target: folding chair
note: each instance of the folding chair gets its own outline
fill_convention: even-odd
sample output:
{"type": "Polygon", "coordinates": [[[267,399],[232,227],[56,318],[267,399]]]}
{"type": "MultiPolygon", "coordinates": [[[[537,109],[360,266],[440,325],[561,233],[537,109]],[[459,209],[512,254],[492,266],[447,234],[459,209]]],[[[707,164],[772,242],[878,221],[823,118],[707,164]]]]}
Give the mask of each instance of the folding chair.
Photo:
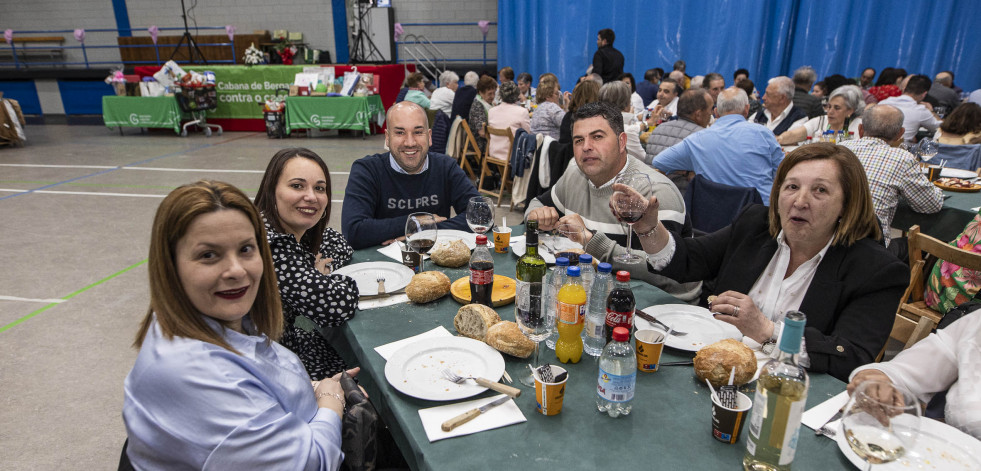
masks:
{"type": "Polygon", "coordinates": [[[497,207],[501,207],[501,201],[511,180],[510,179],[508,173],[514,145],[514,134],[510,127],[504,129],[487,127],[488,139],[488,148],[490,140],[496,137],[501,138],[507,138],[508,142],[508,151],[507,158],[502,161],[489,155],[485,155],[481,165],[480,179],[477,186],[480,193],[497,197],[497,207]],[[483,184],[486,176],[491,175],[492,170],[491,165],[500,169],[501,182],[497,192],[483,188],[483,184]]]}
{"type": "MultiPolygon", "coordinates": [[[[981,270],[981,254],[966,251],[950,245],[928,235],[921,233],[918,224],[909,229],[908,239],[911,274],[909,285],[904,293],[897,311],[894,324],[889,338],[903,344],[903,349],[907,349],[930,334],[942,318],[942,314],[927,306],[924,301],[925,281],[933,267],[933,257],[973,270],[981,270]]],[[[885,345],[875,360],[880,362],[885,353],[885,345]]]]}
{"type": "Polygon", "coordinates": [[[483,159],[481,152],[473,133],[465,119],[461,121],[460,126],[465,133],[462,146],[462,152],[460,152],[460,167],[469,175],[472,180],[477,180],[478,176],[472,166],[468,157],[473,157],[479,167],[483,159]]]}

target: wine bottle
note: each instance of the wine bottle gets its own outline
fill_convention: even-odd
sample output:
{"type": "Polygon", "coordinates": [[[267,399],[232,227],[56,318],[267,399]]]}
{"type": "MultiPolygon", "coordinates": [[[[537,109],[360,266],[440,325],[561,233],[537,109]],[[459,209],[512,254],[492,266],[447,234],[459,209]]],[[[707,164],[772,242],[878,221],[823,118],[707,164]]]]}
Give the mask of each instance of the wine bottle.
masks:
{"type": "Polygon", "coordinates": [[[762,368],[757,384],[747,442],[747,450],[743,460],[743,468],[747,471],[789,471],[796,449],[803,410],[805,405],[809,379],[805,369],[798,364],[797,355],[800,351],[806,316],[799,311],[788,311],[784,320],[779,348],[780,352],[778,357],[767,362],[762,368]]]}
{"type": "Polygon", "coordinates": [[[547,267],[545,260],[538,253],[538,220],[529,220],[526,224],[526,245],[525,252],[518,260],[516,266],[516,317],[522,320],[519,324],[527,327],[531,330],[541,332],[545,329],[545,314],[542,309],[543,279],[546,273],[547,267]]]}

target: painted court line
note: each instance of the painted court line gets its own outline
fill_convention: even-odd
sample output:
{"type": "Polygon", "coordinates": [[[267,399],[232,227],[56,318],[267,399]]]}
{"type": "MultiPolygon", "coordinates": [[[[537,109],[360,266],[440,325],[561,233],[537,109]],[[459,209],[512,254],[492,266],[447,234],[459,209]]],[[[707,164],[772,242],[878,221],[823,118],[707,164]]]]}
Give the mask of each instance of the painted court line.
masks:
{"type": "MultiPolygon", "coordinates": [[[[0,188],[0,192],[5,192],[24,193],[31,192],[41,194],[64,195],[106,196],[111,197],[133,197],[156,198],[163,198],[167,196],[166,194],[148,194],[126,193],[92,192],[72,191],[50,190],[34,190],[10,189],[0,188]]],[[[343,203],[343,200],[331,200],[331,203],[343,203]]],[[[247,195],[251,201],[254,199],[255,195],[247,195]]]]}
{"type": "MultiPolygon", "coordinates": [[[[117,169],[128,170],[151,171],[182,172],[195,172],[236,173],[262,174],[265,170],[248,170],[226,169],[209,169],[187,168],[140,167],[130,164],[122,166],[71,165],[35,164],[0,164],[0,166],[15,167],[40,168],[67,168],[90,169],[117,169]]],[[[341,171],[331,171],[331,175],[349,175],[351,172],[341,171]]]]}
{"type": "Polygon", "coordinates": [[[63,299],[47,299],[25,298],[12,296],[8,296],[0,295],[0,301],[15,301],[30,302],[53,303],[60,303],[66,301],[63,299]]]}
{"type": "Polygon", "coordinates": [[[48,168],[76,168],[99,169],[108,169],[119,168],[116,166],[107,166],[85,165],[66,165],[44,164],[0,164],[0,166],[13,167],[48,168]]]}
{"type": "Polygon", "coordinates": [[[91,284],[62,297],[60,301],[56,302],[52,302],[4,326],[0,327],[0,334],[34,317],[41,313],[90,289],[112,279],[146,263],[146,258],[134,264],[108,276],[91,284]]]}

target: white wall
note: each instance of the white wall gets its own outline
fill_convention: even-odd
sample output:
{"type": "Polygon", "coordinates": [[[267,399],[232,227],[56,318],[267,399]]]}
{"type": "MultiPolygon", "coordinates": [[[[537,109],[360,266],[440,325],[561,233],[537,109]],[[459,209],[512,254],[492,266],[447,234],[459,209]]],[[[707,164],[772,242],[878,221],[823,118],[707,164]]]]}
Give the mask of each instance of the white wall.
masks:
{"type": "MultiPolygon", "coordinates": [[[[395,22],[400,23],[423,23],[476,22],[482,20],[497,22],[497,0],[392,0],[392,4],[395,9],[395,22]]],[[[423,35],[432,41],[443,40],[460,40],[477,41],[483,38],[480,29],[476,26],[416,27],[404,26],[404,33],[423,35]]],[[[458,45],[436,44],[447,58],[466,58],[478,63],[483,55],[481,44],[466,44],[458,45]]],[[[492,63],[496,62],[497,54],[496,43],[487,46],[487,60],[492,63]]],[[[487,36],[488,40],[497,40],[497,26],[491,25],[487,36]]],[[[400,59],[409,57],[399,51],[400,59]]]]}
{"type": "MultiPolygon", "coordinates": [[[[73,30],[77,28],[89,29],[104,28],[115,28],[115,21],[111,1],[105,0],[0,0],[0,30],[11,29],[16,30],[73,30]]],[[[116,45],[115,33],[87,33],[85,41],[86,45],[116,45]]],[[[89,61],[119,61],[118,49],[107,49],[101,50],[91,49],[87,51],[89,61]]],[[[65,46],[80,46],[79,42],[75,40],[72,32],[46,34],[46,36],[65,36],[65,46]]],[[[67,60],[73,62],[82,62],[83,56],[81,49],[66,49],[67,60]]],[[[8,47],[5,42],[0,42],[0,47],[8,47]]]]}

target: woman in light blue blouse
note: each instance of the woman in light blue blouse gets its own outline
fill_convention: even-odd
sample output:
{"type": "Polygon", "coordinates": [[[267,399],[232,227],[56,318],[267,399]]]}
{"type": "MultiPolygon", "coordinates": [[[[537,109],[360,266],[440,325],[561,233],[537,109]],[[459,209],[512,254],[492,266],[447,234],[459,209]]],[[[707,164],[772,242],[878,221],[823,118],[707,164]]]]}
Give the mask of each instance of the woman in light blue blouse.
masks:
{"type": "Polygon", "coordinates": [[[136,469],[337,469],[341,462],[341,416],[345,407],[342,388],[335,377],[312,383],[297,356],[274,341],[283,331],[283,320],[270,252],[259,213],[242,192],[223,182],[202,181],[173,190],[160,205],[154,220],[149,254],[150,307],[134,342],[140,349],[135,365],[125,380],[123,416],[128,436],[127,455],[136,469]]]}

